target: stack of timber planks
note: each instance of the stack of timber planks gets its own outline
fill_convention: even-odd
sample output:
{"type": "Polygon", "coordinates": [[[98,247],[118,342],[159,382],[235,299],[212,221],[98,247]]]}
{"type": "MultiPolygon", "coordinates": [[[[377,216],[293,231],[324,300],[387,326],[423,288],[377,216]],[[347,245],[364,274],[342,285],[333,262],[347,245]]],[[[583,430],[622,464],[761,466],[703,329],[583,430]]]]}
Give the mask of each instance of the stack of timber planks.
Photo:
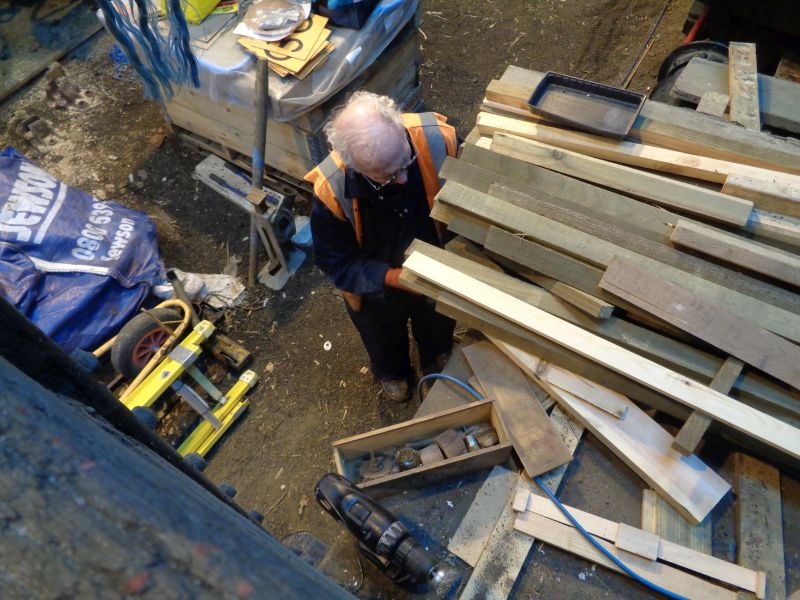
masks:
{"type": "MultiPolygon", "coordinates": [[[[323,104],[288,122],[279,122],[268,118],[267,127],[267,149],[265,159],[268,166],[299,180],[327,156],[329,151],[323,128],[334,109],[343,103],[352,91],[362,89],[390,96],[404,109],[413,109],[417,103],[419,54],[415,19],[412,19],[368,69],[346,87],[323,104]]],[[[184,138],[187,142],[204,147],[233,162],[236,155],[251,156],[254,137],[255,107],[245,108],[214,100],[200,91],[182,87],[166,105],[167,115],[173,124],[189,132],[184,138]]]]}
{"type": "MultiPolygon", "coordinates": [[[[457,236],[442,249],[417,241],[409,248],[401,280],[409,288],[436,300],[437,310],[485,334],[496,351],[470,346],[463,351],[483,391],[492,398],[521,395],[509,368],[514,366],[547,395],[539,399],[550,411],[550,421],[571,423],[559,429],[570,454],[574,452],[585,428],[646,482],[641,529],[579,512],[579,519],[607,548],[641,573],[692,598],[733,597],[736,590],[776,599],[785,595],[780,520],[761,517],[780,512],[779,471],[754,459],[736,459],[738,565],[710,557],[711,512],[729,493],[732,486],[694,454],[709,429],[749,452],[795,468],[800,464],[800,225],[800,143],[696,111],[647,101],[627,140],[618,141],[574,131],[544,121],[527,110],[527,100],[543,74],[510,66],[500,80],[490,83],[478,121],[456,159],[448,158],[439,173],[444,182],[431,214],[457,236]],[[659,424],[647,407],[685,422],[675,436],[659,424]],[[766,481],[770,504],[749,492],[751,480],[766,481]],[[504,373],[502,386],[486,384],[486,373],[504,373]],[[768,525],[777,528],[766,537],[752,534],[768,525]]],[[[529,469],[519,476],[516,501],[507,503],[491,533],[452,548],[466,547],[475,572],[462,598],[506,597],[535,538],[616,570],[547,500],[542,501],[529,469]],[[497,577],[489,566],[502,558],[506,566],[497,577]]],[[[554,453],[547,445],[520,433],[509,436],[518,454],[554,453]]],[[[557,494],[566,464],[543,475],[546,487],[557,494]]]]}
{"type": "MultiPolygon", "coordinates": [[[[753,201],[719,191],[729,173],[769,178],[800,185],[800,143],[749,129],[689,110],[647,101],[629,139],[618,141],[565,129],[539,119],[526,109],[526,101],[542,74],[510,66],[501,79],[488,85],[484,108],[458,159],[447,159],[440,173],[445,182],[431,214],[464,240],[446,253],[417,245],[427,256],[695,382],[709,387],[725,364],[741,361],[741,367],[713,390],[794,428],[800,425],[800,278],[800,225],[793,217],[756,208],[753,201]],[[761,226],[766,222],[783,224],[781,229],[761,226]]],[[[581,354],[582,350],[548,338],[436,283],[429,283],[407,268],[410,284],[436,297],[442,309],[489,333],[638,401],[679,418],[714,422],[720,432],[763,454],[797,465],[797,456],[749,434],[746,422],[733,426],[692,406],[656,387],[581,354]]]]}

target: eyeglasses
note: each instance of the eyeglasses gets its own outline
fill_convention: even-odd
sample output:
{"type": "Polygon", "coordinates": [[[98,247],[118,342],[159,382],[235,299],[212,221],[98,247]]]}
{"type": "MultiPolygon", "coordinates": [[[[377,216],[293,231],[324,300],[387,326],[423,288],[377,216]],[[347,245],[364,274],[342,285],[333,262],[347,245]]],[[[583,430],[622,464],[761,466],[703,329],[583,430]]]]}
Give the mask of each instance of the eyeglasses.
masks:
{"type": "Polygon", "coordinates": [[[391,184],[405,173],[417,158],[417,154],[415,152],[406,164],[400,169],[393,173],[389,179],[383,183],[379,185],[363,174],[364,178],[376,192],[391,184]]]}

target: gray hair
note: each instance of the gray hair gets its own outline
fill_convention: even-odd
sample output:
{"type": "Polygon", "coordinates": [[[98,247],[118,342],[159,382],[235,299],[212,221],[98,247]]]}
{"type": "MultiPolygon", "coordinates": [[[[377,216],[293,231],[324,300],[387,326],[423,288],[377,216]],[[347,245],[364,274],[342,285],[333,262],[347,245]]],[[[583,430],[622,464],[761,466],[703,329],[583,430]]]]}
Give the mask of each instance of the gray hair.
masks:
{"type": "Polygon", "coordinates": [[[344,105],[340,107],[324,127],[324,131],[333,150],[337,152],[347,166],[355,167],[365,160],[382,155],[383,139],[375,135],[377,127],[383,129],[396,129],[399,133],[404,130],[401,114],[394,100],[389,97],[366,91],[355,91],[344,105]],[[368,118],[341,118],[355,110],[364,115],[377,117],[378,121],[368,118]]]}

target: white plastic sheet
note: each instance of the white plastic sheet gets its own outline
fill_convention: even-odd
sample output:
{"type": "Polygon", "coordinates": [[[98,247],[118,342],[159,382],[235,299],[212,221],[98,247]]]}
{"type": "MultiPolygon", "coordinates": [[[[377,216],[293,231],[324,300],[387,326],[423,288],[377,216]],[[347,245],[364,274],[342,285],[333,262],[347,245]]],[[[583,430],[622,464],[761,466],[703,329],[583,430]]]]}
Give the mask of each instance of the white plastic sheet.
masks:
{"type": "MultiPolygon", "coordinates": [[[[360,30],[333,27],[329,40],[337,47],[325,63],[302,80],[292,77],[282,78],[271,71],[269,77],[270,105],[270,118],[279,121],[291,120],[321,104],[343,88],[374,61],[415,13],[419,0],[382,0],[376,7],[369,19],[360,30]]],[[[252,109],[255,99],[255,58],[245,52],[237,42],[238,36],[229,31],[220,36],[210,48],[203,50],[194,48],[198,59],[201,85],[198,91],[207,95],[216,103],[236,105],[252,109]]]]}

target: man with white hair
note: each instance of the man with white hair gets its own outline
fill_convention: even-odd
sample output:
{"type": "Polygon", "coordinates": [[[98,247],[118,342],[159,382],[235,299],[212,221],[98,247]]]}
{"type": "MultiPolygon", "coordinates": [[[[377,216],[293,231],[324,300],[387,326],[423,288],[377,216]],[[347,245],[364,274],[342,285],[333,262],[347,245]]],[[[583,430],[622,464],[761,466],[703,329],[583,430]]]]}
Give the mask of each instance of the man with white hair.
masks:
{"type": "Polygon", "coordinates": [[[354,93],[343,108],[330,121],[324,130],[333,149],[328,157],[304,178],[315,186],[311,223],[316,263],[342,293],[349,314],[361,337],[370,358],[373,374],[380,380],[384,393],[392,400],[404,400],[409,397],[412,372],[409,356],[408,321],[418,347],[423,374],[441,370],[451,348],[454,321],[437,313],[432,302],[402,286],[399,279],[405,251],[415,238],[440,246],[442,230],[430,217],[430,210],[441,185],[438,172],[446,156],[455,156],[457,145],[455,129],[436,113],[401,114],[391,98],[361,91],[354,93]]]}

